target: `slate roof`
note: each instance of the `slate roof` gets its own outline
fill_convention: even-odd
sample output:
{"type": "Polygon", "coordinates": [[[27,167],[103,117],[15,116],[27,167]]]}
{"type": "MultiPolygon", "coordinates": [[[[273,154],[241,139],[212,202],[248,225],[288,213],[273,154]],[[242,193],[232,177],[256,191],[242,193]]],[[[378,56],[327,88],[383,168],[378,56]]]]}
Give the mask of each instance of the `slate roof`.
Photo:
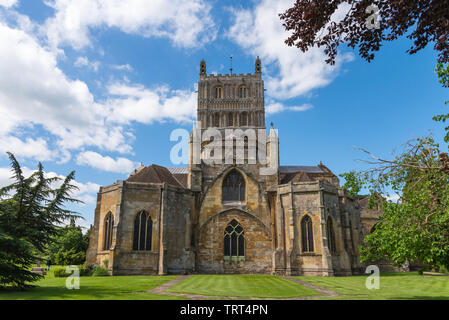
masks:
{"type": "Polygon", "coordinates": [[[322,167],[318,166],[280,166],[280,173],[296,173],[302,171],[308,173],[323,173],[325,172],[322,167]]]}
{"type": "Polygon", "coordinates": [[[139,171],[131,175],[126,181],[131,182],[155,183],[163,183],[165,182],[170,185],[177,187],[186,188],[183,184],[177,180],[167,168],[153,164],[153,165],[140,169],[139,171]]]}

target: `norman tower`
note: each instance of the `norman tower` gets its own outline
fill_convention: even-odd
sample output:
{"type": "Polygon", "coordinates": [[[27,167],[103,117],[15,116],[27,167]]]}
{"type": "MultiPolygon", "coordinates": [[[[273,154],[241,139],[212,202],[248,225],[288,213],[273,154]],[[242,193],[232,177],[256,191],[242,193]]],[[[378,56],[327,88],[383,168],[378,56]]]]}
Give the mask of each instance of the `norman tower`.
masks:
{"type": "Polygon", "coordinates": [[[255,64],[255,70],[254,74],[232,74],[232,70],[230,74],[207,75],[206,68],[206,63],[203,59],[200,64],[200,80],[198,84],[198,100],[197,119],[201,122],[202,128],[215,127],[219,128],[246,127],[265,128],[264,99],[264,84],[262,78],[261,60],[257,57],[255,64]]]}

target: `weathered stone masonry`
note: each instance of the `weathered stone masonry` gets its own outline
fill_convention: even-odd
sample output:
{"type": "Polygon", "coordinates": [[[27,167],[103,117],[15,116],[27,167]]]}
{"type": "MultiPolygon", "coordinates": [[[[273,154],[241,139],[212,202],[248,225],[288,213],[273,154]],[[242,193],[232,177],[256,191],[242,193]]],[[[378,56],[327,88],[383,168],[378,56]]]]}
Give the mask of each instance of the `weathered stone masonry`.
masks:
{"type": "MultiPolygon", "coordinates": [[[[87,264],[102,264],[107,258],[109,271],[113,275],[138,274],[200,273],[257,273],[291,275],[347,275],[359,273],[361,268],[358,249],[363,237],[361,210],[359,203],[340,188],[338,179],[323,163],[316,166],[281,166],[271,175],[260,175],[260,169],[279,162],[279,156],[268,152],[268,164],[236,164],[194,164],[191,155],[188,168],[167,168],[155,165],[138,167],[127,180],[100,188],[87,258],[87,264]],[[112,243],[105,242],[105,220],[109,212],[113,216],[112,243]]],[[[260,58],[255,63],[255,74],[207,75],[205,61],[201,62],[198,89],[198,118],[201,122],[200,129],[215,128],[224,134],[224,129],[265,129],[264,88],[260,58]]],[[[267,151],[272,142],[279,151],[279,143],[276,131],[271,127],[268,134],[267,151]]]]}

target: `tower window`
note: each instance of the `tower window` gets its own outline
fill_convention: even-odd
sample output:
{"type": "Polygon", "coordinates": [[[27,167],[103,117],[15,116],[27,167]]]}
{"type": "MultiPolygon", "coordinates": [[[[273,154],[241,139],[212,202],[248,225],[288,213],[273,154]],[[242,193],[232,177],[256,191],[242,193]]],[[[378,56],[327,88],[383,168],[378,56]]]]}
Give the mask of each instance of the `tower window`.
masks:
{"type": "Polygon", "coordinates": [[[215,86],[215,98],[222,98],[223,96],[223,90],[221,86],[217,86],[216,88],[215,86]]]}
{"type": "Polygon", "coordinates": [[[239,223],[234,219],[229,223],[224,232],[224,257],[245,257],[245,244],[244,233],[243,229],[239,223]]]}
{"type": "Polygon", "coordinates": [[[219,113],[215,113],[214,115],[213,122],[214,127],[219,127],[220,125],[220,117],[219,113]]]}
{"type": "Polygon", "coordinates": [[[222,201],[244,201],[245,197],[245,182],[241,174],[235,170],[232,170],[226,177],[223,182],[222,189],[222,201]]]}
{"type": "Polygon", "coordinates": [[[239,98],[247,98],[248,94],[248,88],[245,86],[240,86],[239,89],[239,98]]]}
{"type": "Polygon", "coordinates": [[[140,211],[135,218],[134,225],[133,248],[133,250],[142,251],[151,251],[152,225],[152,220],[150,215],[144,211],[140,211]]]}
{"type": "Polygon", "coordinates": [[[313,237],[313,227],[311,218],[308,216],[306,216],[302,219],[301,224],[302,245],[302,248],[303,252],[313,252],[314,250],[313,237]]]}
{"type": "Polygon", "coordinates": [[[336,246],[335,237],[332,219],[331,217],[328,217],[327,226],[327,230],[328,246],[329,250],[333,253],[336,253],[337,251],[336,246]]]}
{"type": "Polygon", "coordinates": [[[246,112],[242,112],[244,113],[241,113],[240,118],[240,125],[243,126],[247,126],[248,124],[248,114],[246,112]]]}
{"type": "Polygon", "coordinates": [[[112,235],[114,220],[112,215],[110,212],[106,215],[104,223],[104,241],[103,250],[110,250],[110,248],[112,244],[112,235]]]}
{"type": "Polygon", "coordinates": [[[231,127],[235,124],[232,123],[234,123],[233,118],[233,114],[231,113],[229,113],[227,117],[228,122],[228,126],[231,127]]]}

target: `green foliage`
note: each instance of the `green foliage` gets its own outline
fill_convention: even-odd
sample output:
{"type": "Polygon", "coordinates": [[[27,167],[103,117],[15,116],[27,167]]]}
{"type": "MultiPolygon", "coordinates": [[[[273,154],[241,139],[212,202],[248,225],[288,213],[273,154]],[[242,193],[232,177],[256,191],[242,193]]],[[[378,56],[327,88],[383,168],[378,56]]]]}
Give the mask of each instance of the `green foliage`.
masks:
{"type": "Polygon", "coordinates": [[[344,178],[345,179],[345,183],[343,186],[344,189],[348,190],[349,194],[353,197],[357,198],[359,195],[359,193],[363,187],[364,183],[364,181],[362,177],[354,170],[347,173],[340,174],[339,176],[344,178]]]}
{"type": "Polygon", "coordinates": [[[380,217],[374,232],[366,236],[364,240],[367,246],[361,247],[361,262],[368,262],[383,258],[391,259],[396,265],[401,265],[407,261],[413,262],[418,261],[430,267],[444,266],[449,268],[449,175],[441,169],[438,146],[431,137],[423,139],[418,139],[413,143],[401,154],[384,166],[380,166],[365,176],[365,181],[374,194],[384,194],[386,189],[391,189],[396,193],[401,195],[401,201],[397,203],[387,201],[381,197],[374,199],[382,208],[383,213],[380,217]]]}
{"type": "Polygon", "coordinates": [[[83,235],[81,228],[73,223],[70,225],[61,229],[58,236],[56,236],[53,242],[49,246],[47,252],[52,262],[57,265],[78,265],[84,263],[86,256],[86,251],[88,247],[89,238],[88,235],[83,235]]]}
{"type": "Polygon", "coordinates": [[[53,273],[55,277],[67,277],[69,274],[66,273],[66,268],[64,267],[57,267],[53,269],[53,273]]]}
{"type": "Polygon", "coordinates": [[[109,274],[108,275],[108,270],[102,267],[98,266],[97,266],[94,271],[92,275],[92,276],[96,277],[103,276],[108,276],[109,274]]]}
{"type": "MultiPolygon", "coordinates": [[[[439,63],[436,68],[435,72],[436,72],[439,79],[440,85],[441,83],[444,88],[449,88],[449,65],[448,63],[445,67],[442,63],[439,63]]],[[[444,114],[442,115],[438,115],[434,117],[433,118],[434,121],[437,121],[445,123],[449,118],[449,114],[444,114]]],[[[446,141],[444,142],[449,142],[449,126],[448,126],[444,128],[447,133],[444,139],[446,141]]],[[[445,104],[449,104],[449,101],[446,101],[445,104]]]]}
{"type": "Polygon", "coordinates": [[[107,269],[108,269],[109,260],[108,259],[104,259],[103,262],[104,267],[107,269]]]}
{"type": "Polygon", "coordinates": [[[42,277],[31,272],[31,266],[37,262],[37,253],[42,252],[58,233],[61,226],[67,219],[78,216],[73,212],[63,207],[68,202],[79,202],[78,200],[71,198],[70,194],[77,188],[72,183],[74,176],[73,171],[62,181],[59,177],[46,178],[41,164],[39,162],[38,169],[30,177],[25,178],[18,162],[12,154],[8,153],[12,168],[12,177],[15,181],[10,185],[0,189],[0,286],[11,286],[23,289],[30,286],[28,282],[34,282],[42,277]],[[60,181],[60,186],[56,188],[51,187],[60,181]]]}

